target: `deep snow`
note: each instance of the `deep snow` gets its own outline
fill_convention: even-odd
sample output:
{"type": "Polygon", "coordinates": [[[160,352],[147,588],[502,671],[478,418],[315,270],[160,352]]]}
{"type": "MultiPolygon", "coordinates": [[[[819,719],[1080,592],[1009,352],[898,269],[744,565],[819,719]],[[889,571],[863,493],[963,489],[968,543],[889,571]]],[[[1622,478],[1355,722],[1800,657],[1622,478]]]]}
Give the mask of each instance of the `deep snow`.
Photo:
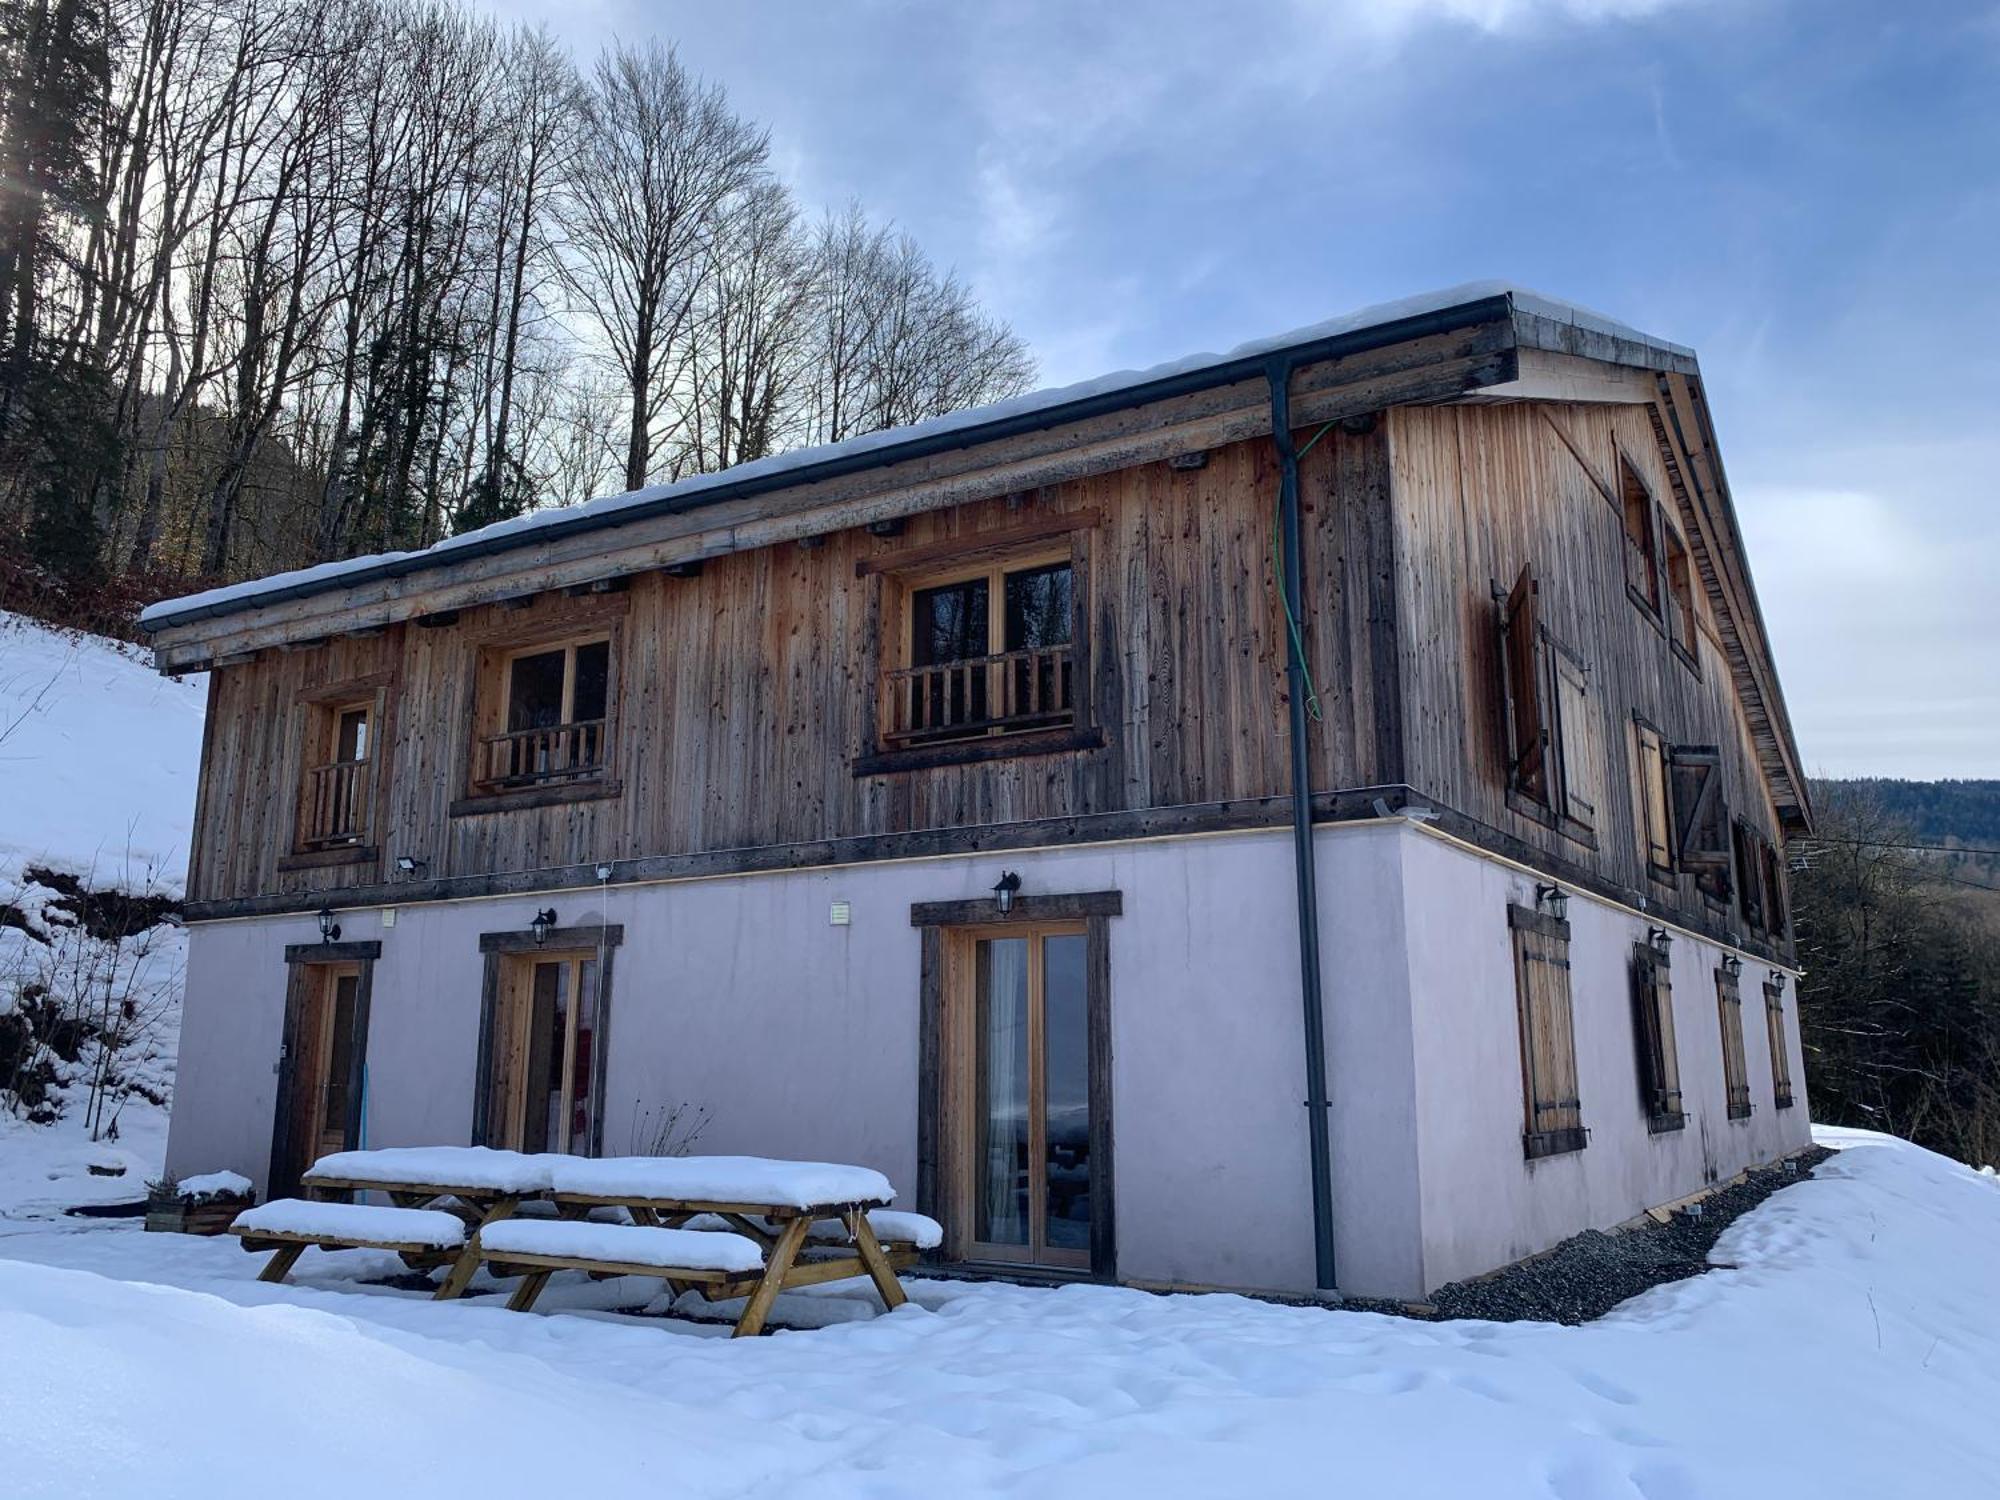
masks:
{"type": "Polygon", "coordinates": [[[293,1500],[426,1491],[436,1484],[487,1497],[628,1492],[642,1485],[685,1496],[774,1494],[799,1485],[821,1496],[1233,1496],[1285,1490],[1360,1496],[1681,1500],[1805,1496],[1971,1500],[2000,1490],[2000,1183],[1886,1136],[1825,1131],[1840,1154],[1730,1228],[1707,1275],[1654,1289],[1590,1326],[1424,1322],[1210,1296],[913,1281],[913,1304],[888,1316],[855,1284],[780,1298],[779,1319],[829,1325],[732,1344],[715,1328],[601,1312],[644,1299],[648,1282],[557,1280],[538,1315],[509,1315],[488,1295],[457,1305],[351,1280],[396,1264],[372,1252],[307,1253],[293,1287],[251,1281],[259,1261],[227,1243],[106,1228],[0,1227],[0,1471],[10,1495],[205,1496],[281,1491],[293,1500]]]}

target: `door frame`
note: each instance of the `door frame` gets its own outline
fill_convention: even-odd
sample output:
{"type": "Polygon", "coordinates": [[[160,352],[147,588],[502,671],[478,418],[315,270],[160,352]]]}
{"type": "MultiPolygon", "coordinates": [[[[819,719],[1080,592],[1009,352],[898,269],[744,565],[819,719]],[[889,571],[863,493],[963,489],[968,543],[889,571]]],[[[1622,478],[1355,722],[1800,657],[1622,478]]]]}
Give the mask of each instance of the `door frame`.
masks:
{"type": "Polygon", "coordinates": [[[594,950],[600,970],[593,1025],[592,1090],[593,1104],[588,1154],[601,1156],[604,1127],[604,1099],[613,990],[613,956],[623,940],[623,924],[587,924],[548,930],[544,941],[537,944],[532,933],[518,928],[479,934],[478,947],[484,959],[480,1020],[478,1025],[471,1145],[487,1145],[492,1123],[488,1118],[492,1080],[492,1044],[503,979],[504,962],[507,958],[594,950]]]}
{"type": "Polygon", "coordinates": [[[969,1261],[970,1226],[947,1198],[952,1196],[955,1090],[959,1085],[949,1052],[951,1011],[956,997],[969,993],[971,944],[1013,928],[1030,929],[1056,924],[1082,925],[1086,940],[1091,1182],[1091,1229],[1088,1273],[1031,1263],[970,1261],[1002,1270],[1057,1277],[1076,1275],[1107,1281],[1116,1280],[1116,1219],[1108,921],[1123,914],[1122,891],[1113,890],[1046,896],[1017,896],[1004,916],[992,899],[915,903],[910,918],[921,934],[917,1202],[919,1211],[939,1219],[947,1232],[942,1254],[948,1259],[969,1261]]]}
{"type": "Polygon", "coordinates": [[[294,1124],[299,1117],[295,1094],[301,1082],[298,1071],[308,1017],[325,988],[324,969],[333,966],[358,968],[348,1091],[348,1117],[343,1123],[344,1150],[358,1148],[365,1112],[364,1086],[374,965],[382,953],[380,940],[288,944],[283,952],[288,974],[279,1060],[266,1198],[294,1195],[299,1188],[298,1169],[293,1166],[294,1124]]]}

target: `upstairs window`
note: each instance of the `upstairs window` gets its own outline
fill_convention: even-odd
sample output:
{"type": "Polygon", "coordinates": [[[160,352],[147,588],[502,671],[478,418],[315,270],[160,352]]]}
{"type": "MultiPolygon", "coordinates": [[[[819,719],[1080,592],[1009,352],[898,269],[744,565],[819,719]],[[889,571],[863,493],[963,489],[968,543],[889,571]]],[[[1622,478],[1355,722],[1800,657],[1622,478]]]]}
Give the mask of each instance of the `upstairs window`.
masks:
{"type": "Polygon", "coordinates": [[[1588,1134],[1581,1123],[1570,982],[1570,930],[1567,922],[1536,909],[1510,904],[1508,912],[1514,945],[1525,1117],[1523,1134],[1524,1156],[1532,1160],[1585,1148],[1588,1134]]]}
{"type": "Polygon", "coordinates": [[[1659,520],[1653,497],[1630,463],[1621,456],[1619,463],[1624,526],[1627,588],[1634,601],[1657,619],[1661,609],[1661,584],[1657,536],[1659,520]]]}
{"type": "Polygon", "coordinates": [[[1665,542],[1665,568],[1668,598],[1669,640],[1676,651],[1691,668],[1697,665],[1695,596],[1690,554],[1678,531],[1670,522],[1663,526],[1665,542]]]}
{"type": "Polygon", "coordinates": [[[500,652],[483,672],[492,697],[483,707],[473,778],[476,790],[495,791],[600,779],[608,765],[611,645],[607,634],[573,640],[500,652]]]}
{"type": "Polygon", "coordinates": [[[1740,818],[1734,823],[1733,838],[1737,875],[1739,909],[1745,924],[1752,931],[1765,931],[1766,919],[1763,900],[1764,878],[1760,853],[1761,837],[1740,818]]]}
{"type": "Polygon", "coordinates": [[[329,856],[346,849],[358,856],[372,849],[378,784],[376,743],[382,711],[382,689],[364,691],[356,684],[323,694],[306,701],[303,728],[303,756],[294,848],[301,855],[329,856]]]}
{"type": "Polygon", "coordinates": [[[1602,776],[1602,738],[1589,692],[1588,671],[1582,661],[1550,633],[1541,621],[1539,583],[1525,567],[1500,607],[1499,636],[1502,671],[1503,713],[1510,805],[1584,842],[1593,841],[1602,776]]]}
{"type": "Polygon", "coordinates": [[[1719,1022],[1721,1035],[1727,1115],[1732,1120],[1749,1118],[1752,1112],[1746,1064],[1741,1000],[1738,976],[1726,968],[1717,968],[1715,975],[1719,1022]]]}
{"type": "Polygon", "coordinates": [[[1788,909],[1784,884],[1783,861],[1776,847],[1766,841],[1762,849],[1765,889],[1765,908],[1768,924],[1767,930],[1772,936],[1782,937],[1788,929],[1788,909]]]}
{"type": "Polygon", "coordinates": [[[1075,624],[1075,566],[1067,546],[1057,553],[1015,558],[913,580],[907,585],[902,660],[887,671],[883,690],[883,740],[891,746],[901,747],[1068,728],[1076,724],[1079,669],[1075,624]]]}
{"type": "Polygon", "coordinates": [[[1645,942],[1635,943],[1631,963],[1631,980],[1640,1101],[1652,1133],[1682,1129],[1685,1119],[1678,1069],[1669,962],[1645,942]]]}

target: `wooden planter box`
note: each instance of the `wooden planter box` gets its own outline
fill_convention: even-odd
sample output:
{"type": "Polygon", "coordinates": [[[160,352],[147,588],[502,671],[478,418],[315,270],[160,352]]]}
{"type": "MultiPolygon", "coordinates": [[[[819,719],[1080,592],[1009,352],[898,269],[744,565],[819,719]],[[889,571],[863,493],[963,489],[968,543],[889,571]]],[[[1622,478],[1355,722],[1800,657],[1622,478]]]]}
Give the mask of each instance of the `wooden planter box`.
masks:
{"type": "Polygon", "coordinates": [[[239,1212],[252,1206],[253,1198],[215,1198],[201,1203],[187,1203],[179,1200],[149,1201],[144,1227],[147,1232],[173,1232],[211,1236],[223,1233],[239,1212]]]}

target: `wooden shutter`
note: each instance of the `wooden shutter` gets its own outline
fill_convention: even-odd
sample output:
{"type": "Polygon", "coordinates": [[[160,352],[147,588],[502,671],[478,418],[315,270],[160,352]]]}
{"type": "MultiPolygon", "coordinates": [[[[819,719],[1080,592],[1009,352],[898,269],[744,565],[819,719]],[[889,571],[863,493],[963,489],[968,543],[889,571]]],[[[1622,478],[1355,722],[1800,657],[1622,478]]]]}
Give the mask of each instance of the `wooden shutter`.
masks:
{"type": "Polygon", "coordinates": [[[1764,989],[1769,1049],[1773,1079],[1774,1108],[1790,1108],[1794,1102],[1786,1038],[1782,993],[1772,982],[1766,982],[1764,989]]]}
{"type": "Polygon", "coordinates": [[[1752,1112],[1746,1066],[1740,992],[1737,976],[1718,968],[1716,975],[1719,1025],[1721,1032],[1727,1112],[1730,1119],[1748,1118],[1752,1112]]]}
{"type": "Polygon", "coordinates": [[[1650,872],[1671,877],[1673,867],[1672,834],[1668,801],[1665,750],[1659,733],[1649,725],[1635,720],[1634,727],[1638,801],[1637,818],[1643,852],[1650,872]]]}
{"type": "Polygon", "coordinates": [[[1762,842],[1762,850],[1768,931],[1775,936],[1782,936],[1787,929],[1787,909],[1783,880],[1783,862],[1775,847],[1768,842],[1762,842]]]}
{"type": "Polygon", "coordinates": [[[1673,746],[1670,758],[1669,771],[1676,857],[1683,867],[1697,870],[1714,869],[1727,870],[1732,855],[1726,803],[1722,793],[1719,748],[1711,746],[1673,746]]]}
{"type": "Polygon", "coordinates": [[[1524,1152],[1528,1160],[1580,1149],[1587,1145],[1587,1133],[1581,1125],[1569,975],[1569,929],[1567,923],[1526,907],[1509,906],[1509,920],[1514,936],[1525,1114],[1524,1152]]]}
{"type": "Polygon", "coordinates": [[[1652,1131],[1679,1129],[1685,1120],[1679,1080],[1669,967],[1646,943],[1635,943],[1631,967],[1631,980],[1640,1100],[1652,1131]]]}
{"type": "Polygon", "coordinates": [[[1589,704],[1586,669],[1567,650],[1553,644],[1545,644],[1554,670],[1558,736],[1557,777],[1566,832],[1588,835],[1595,827],[1601,785],[1602,737],[1589,704]]]}
{"type": "Polygon", "coordinates": [[[1500,632],[1505,697],[1510,789],[1545,805],[1551,804],[1549,773],[1549,718],[1544,690],[1538,583],[1528,567],[1524,567],[1504,603],[1500,632]]]}
{"type": "Polygon", "coordinates": [[[1740,911],[1748,927],[1759,932],[1765,929],[1765,915],[1762,897],[1764,878],[1759,851],[1762,841],[1748,825],[1739,820],[1733,826],[1733,843],[1739,882],[1738,895],[1740,911]]]}

